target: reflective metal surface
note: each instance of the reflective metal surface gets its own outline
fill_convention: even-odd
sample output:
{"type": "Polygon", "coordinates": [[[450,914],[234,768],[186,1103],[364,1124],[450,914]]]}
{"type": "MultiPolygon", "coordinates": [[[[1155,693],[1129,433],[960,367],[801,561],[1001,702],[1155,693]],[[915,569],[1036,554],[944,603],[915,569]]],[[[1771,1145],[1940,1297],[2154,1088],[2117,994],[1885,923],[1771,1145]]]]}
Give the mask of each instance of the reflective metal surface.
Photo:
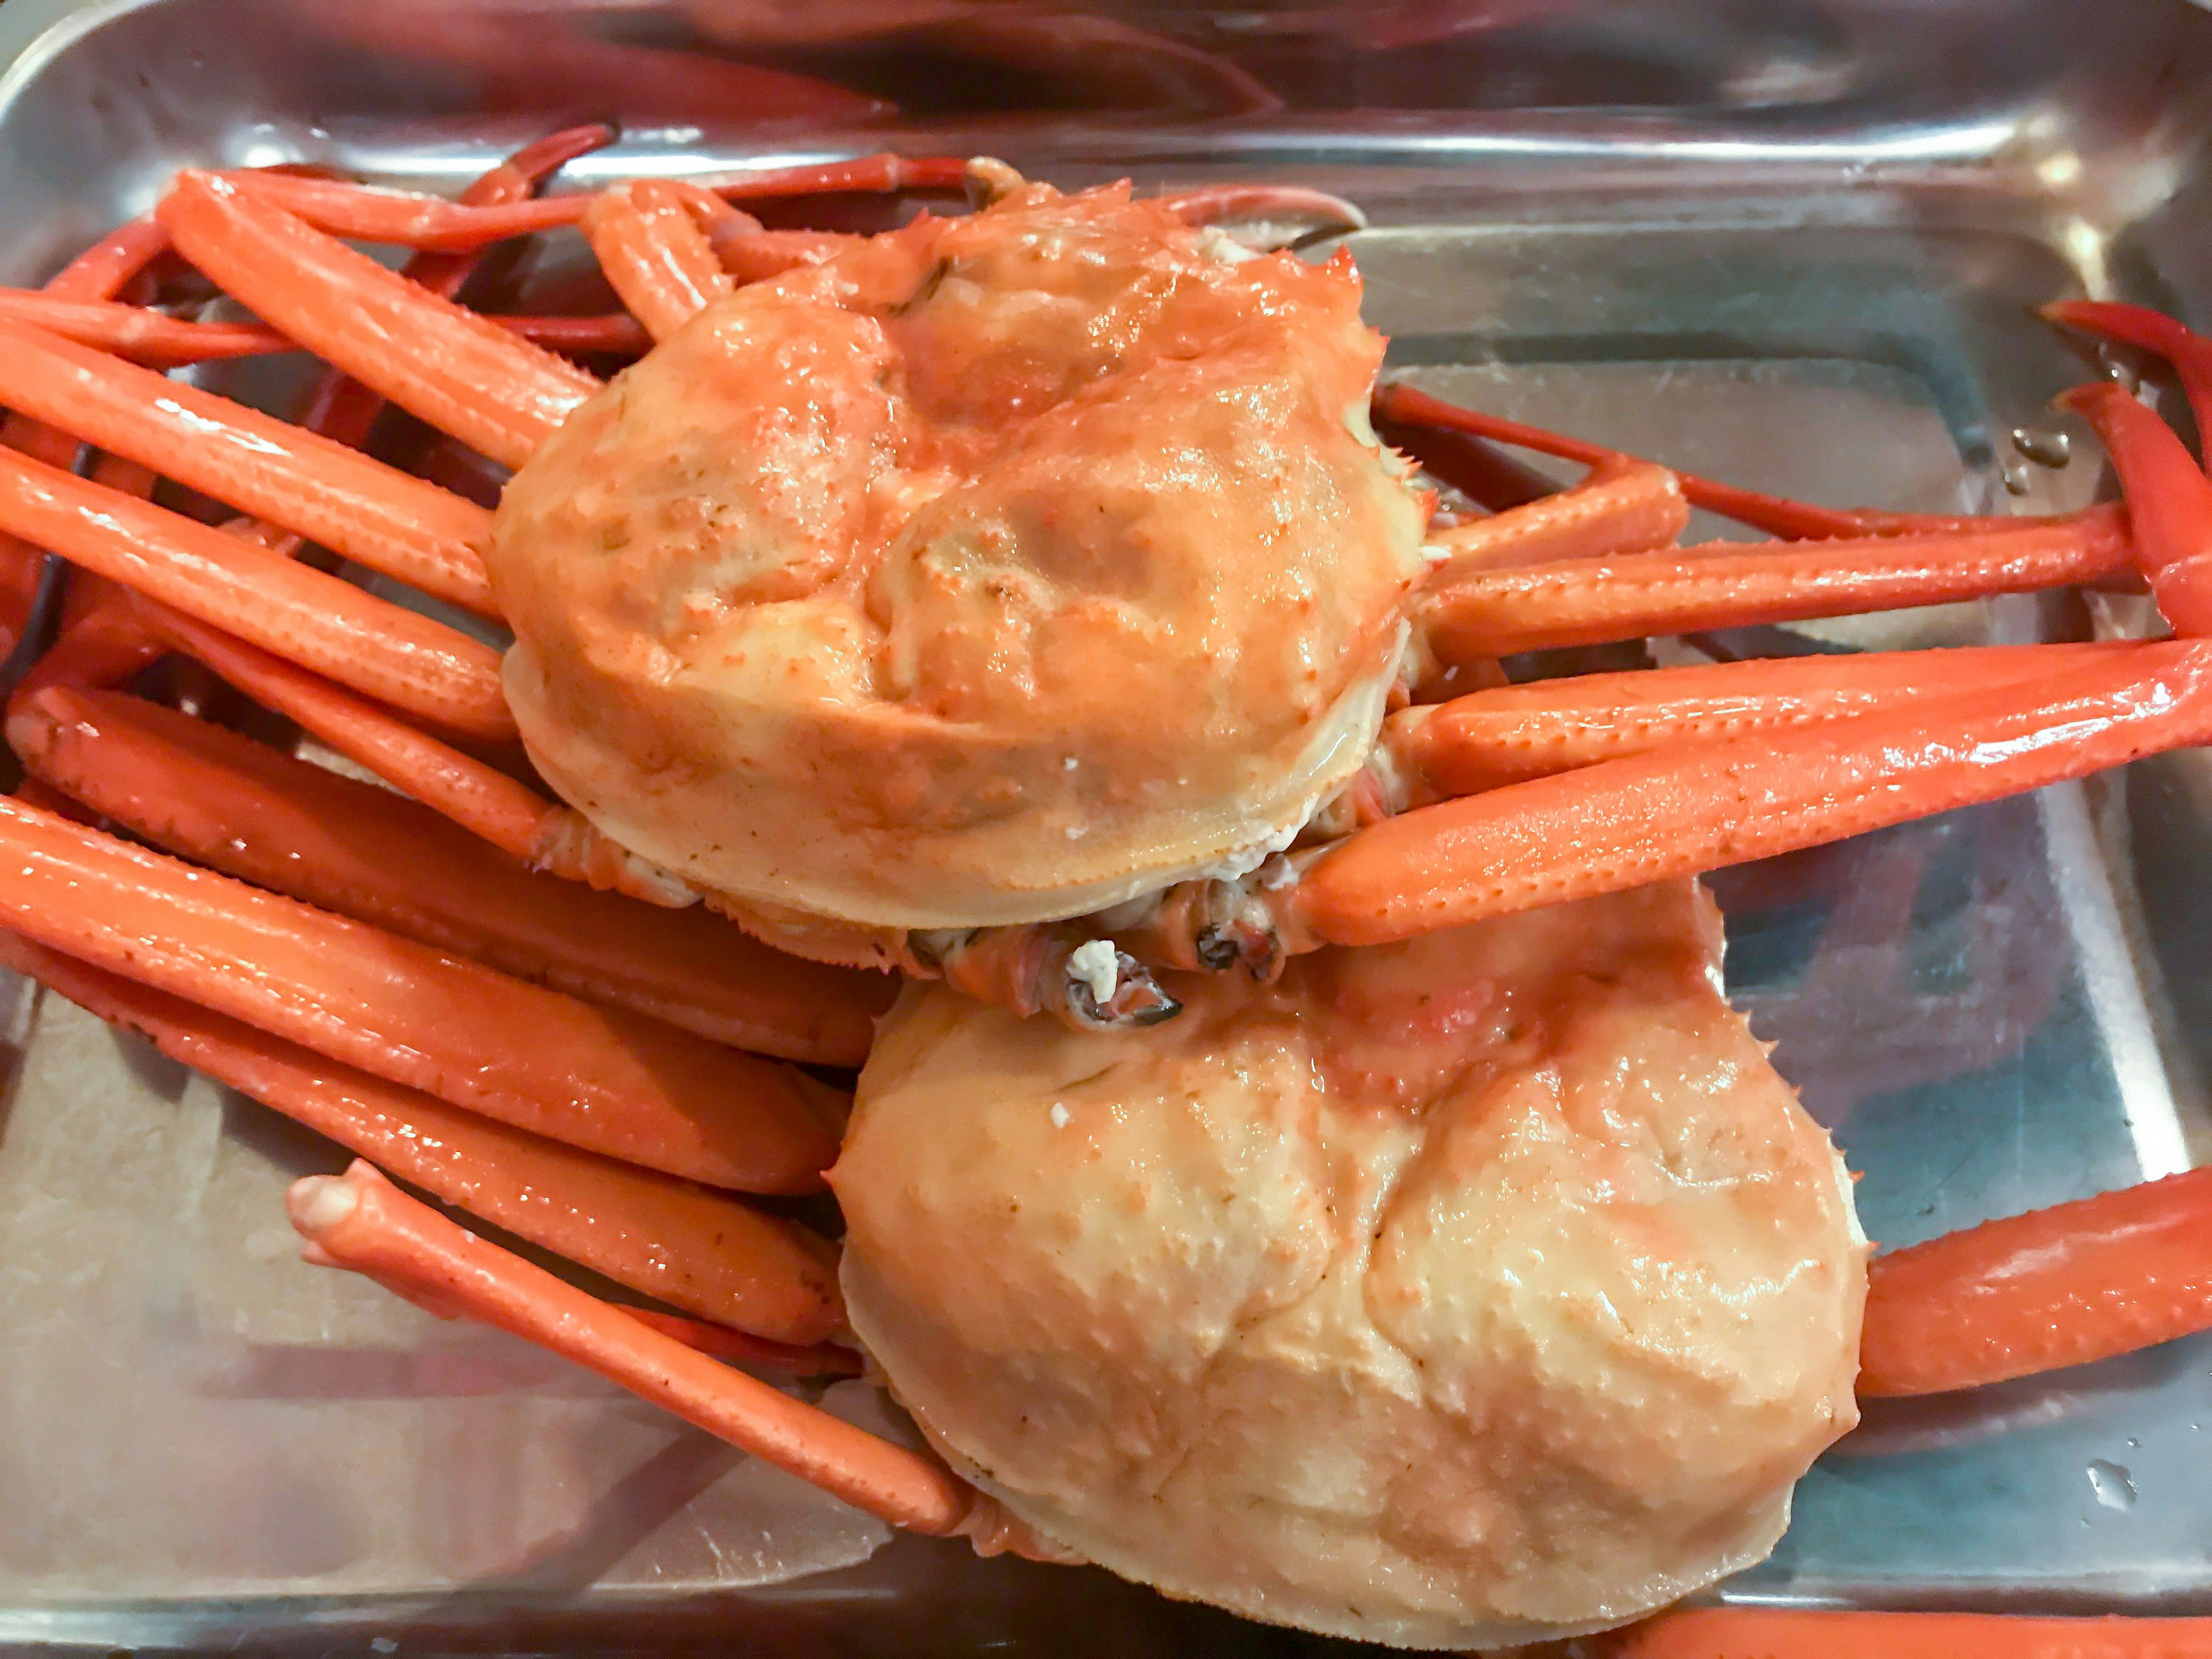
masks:
{"type": "MultiPolygon", "coordinates": [[[[152,195],[180,162],[317,160],[392,181],[449,186],[558,118],[620,114],[626,138],[574,173],[696,172],[881,148],[992,151],[1063,182],[1279,175],[1352,196],[1376,223],[1352,240],[1397,367],[1439,390],[1747,483],[1836,502],[1996,510],[2008,466],[2028,512],[2081,502],[2100,483],[2094,442],[2061,471],[2024,465],[2007,438],[2085,368],[2027,309],[2070,292],[2138,299],[2212,322],[2212,15],[2176,1],[2050,3],[1568,5],[1537,0],[1053,9],[1004,3],[379,4],[167,0],[86,9],[15,0],[0,8],[1,281],[27,282],[152,195]]],[[[1099,1575],[987,1562],[881,1529],[491,1332],[442,1327],[366,1286],[298,1266],[276,1200],[290,1176],[337,1164],[321,1144],[16,987],[9,994],[14,1061],[0,1121],[0,1644],[234,1647],[276,1652],[707,1644],[774,1652],[1274,1653],[1329,1647],[1167,1604],[1099,1575]]],[[[2179,1168],[2206,1149],[2212,1055],[2212,761],[2191,756],[1723,876],[1733,990],[1852,1161],[1869,1231],[1892,1244],[2179,1168]]],[[[2212,1611],[2212,1343],[2200,1341],[1972,1397],[1881,1407],[1807,1480],[1784,1548],[1726,1597],[1843,1604],[2212,1611]]],[[[1802,646],[2081,634],[2100,622],[2081,602],[2051,599],[1801,630],[1802,646]]]]}

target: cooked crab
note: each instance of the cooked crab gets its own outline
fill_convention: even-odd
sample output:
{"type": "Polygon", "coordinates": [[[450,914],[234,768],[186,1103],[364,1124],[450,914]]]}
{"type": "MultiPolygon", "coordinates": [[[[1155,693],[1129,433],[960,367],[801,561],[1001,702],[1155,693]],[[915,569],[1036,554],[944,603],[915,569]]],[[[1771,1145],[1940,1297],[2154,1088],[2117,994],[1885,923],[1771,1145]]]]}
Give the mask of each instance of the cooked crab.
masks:
{"type": "MultiPolygon", "coordinates": [[[[1763,1548],[1795,1473],[1843,1423],[1859,1252],[1828,1155],[1709,985],[1710,920],[1672,878],[2071,775],[2212,733],[2199,598],[2212,487],[2157,419],[2108,388],[2078,399],[2109,439],[2133,503],[2049,521],[1910,520],[1775,501],[1385,389],[1384,416],[1566,449],[1594,463],[1581,486],[1451,528],[1429,526],[1425,486],[1367,425],[1380,342],[1359,323],[1351,264],[1254,256],[1208,224],[1249,194],[1059,196],[996,167],[872,160],[703,188],[659,180],[535,200],[535,180],[599,135],[538,146],[455,204],[278,173],[197,174],[36,295],[0,295],[0,391],[21,457],[0,453],[0,527],[100,575],[9,707],[33,797],[0,809],[9,961],[425,1187],[684,1312],[632,1315],[599,1304],[424,1212],[367,1170],[295,1195],[318,1256],[538,1338],[896,1521],[985,1544],[1082,1553],[1254,1612],[1407,1639],[1624,1619],[1763,1548]],[[1593,677],[1392,709],[1516,650],[2091,580],[2142,571],[2182,639],[1593,677]],[[1002,1004],[910,990],[872,1063],[836,1183],[854,1217],[849,1311],[941,1446],[999,1496],[775,1395],[696,1350],[805,1367],[850,1363],[829,1245],[718,1190],[805,1191],[836,1152],[846,1103],[817,1079],[724,1047],[851,1065],[886,998],[879,979],[777,957],[687,902],[702,894],[777,942],[832,961],[887,960],[1002,1004]],[[1087,1099],[1043,1100],[1087,1054],[1134,1058],[1094,1143],[1136,1153],[1190,1127],[1338,1170],[1352,1207],[1433,1190],[1448,1210],[1526,1153],[1556,1177],[1544,1200],[1389,1249],[1303,1206],[1279,1231],[1243,1217],[1314,1190],[1261,1172],[1209,1187],[1207,1142],[1184,1137],[1157,1170],[1003,1158],[1087,1099]],[[1547,1346],[1612,1274],[1618,1326],[1709,1340],[1707,1378],[1759,1407],[1734,1474],[1684,1475],[1657,1419],[1617,1405],[1680,1376],[1632,1342],[1586,1347],[1540,1435],[1482,1407],[1487,1371],[1547,1346]],[[1267,1399],[1300,1396],[1285,1334],[1304,1317],[1355,1419],[1343,1463],[1281,1486],[1287,1416],[1238,1451],[1146,1403],[1040,1453],[1019,1419],[1094,1367],[1123,1402],[1173,1396],[1200,1355],[1267,1399]],[[452,303],[473,247],[580,222],[633,317],[491,319],[452,303]],[[416,801],[406,802],[106,687],[165,652],[185,653],[416,801]],[[750,194],[947,185],[966,176],[987,205],[869,238],[762,230],[731,204],[750,194]],[[295,343],[336,367],[296,428],[131,365],[295,343]],[[349,448],[384,396],[518,474],[494,513],[349,448]],[[1295,1296],[1231,1341],[1144,1310],[1206,1250],[1250,1259],[1256,1237],[1295,1296]],[[1516,1304],[1506,1258],[1583,1206],[1622,1203],[1657,1243],[1589,1258],[1559,1297],[1516,1304]],[[515,631],[504,677],[491,649],[290,558],[302,538],[515,631]],[[264,321],[199,324],[113,300],[170,243],[264,321]],[[1390,1420],[1465,1474],[1407,1531],[1378,1503],[1390,1420]],[[1028,1287],[1023,1307],[929,1272],[907,1225],[939,1226],[1028,1287]],[[1296,1534],[1313,1511],[1348,1526],[1384,1595],[1353,1611],[1340,1568],[1296,1534]],[[922,1114],[994,1154],[957,1178],[911,1118],[960,1068],[959,1111],[922,1114]],[[1133,1496],[1191,1446],[1189,1504],[1147,1541],[1133,1496]],[[1780,543],[1674,549],[1691,501],[1770,529],[1780,543]],[[147,500],[154,471],[256,518],[228,535],[147,500]],[[660,342],[611,386],[526,341],[631,351],[660,342]],[[46,809],[73,801],[237,881],[142,850],[46,809]],[[1176,1012],[1149,968],[1255,974],[1182,982],[1183,1026],[1119,1030],[1176,1012]],[[403,276],[343,247],[331,232],[423,249],[403,276]],[[1378,1342],[1434,1345],[1440,1380],[1413,1387],[1378,1342]],[[1318,1067],[1305,1121],[1273,1136],[1291,1075],[1318,1067]],[[1782,1352],[1724,1340],[1734,1315],[1794,1331],[1782,1352]],[[1589,1486],[1583,1430],[1622,1452],[1616,1484],[1589,1486]],[[1561,1516],[1616,1540],[1607,1584],[1561,1516]],[[975,1201],[994,1192],[1043,1212],[1012,1232],[975,1201]],[[88,480],[55,465],[83,439],[106,453],[88,480]],[[1530,1468],[1560,1483],[1480,1505],[1530,1468]],[[500,747],[521,736],[555,801],[500,747]]],[[[1951,1388],[2136,1346],[2204,1323],[2203,1184],[2190,1176],[1981,1230],[1876,1262],[1859,1389],[1951,1388]]],[[[2189,336],[2153,341],[2201,378],[2189,336]]]]}

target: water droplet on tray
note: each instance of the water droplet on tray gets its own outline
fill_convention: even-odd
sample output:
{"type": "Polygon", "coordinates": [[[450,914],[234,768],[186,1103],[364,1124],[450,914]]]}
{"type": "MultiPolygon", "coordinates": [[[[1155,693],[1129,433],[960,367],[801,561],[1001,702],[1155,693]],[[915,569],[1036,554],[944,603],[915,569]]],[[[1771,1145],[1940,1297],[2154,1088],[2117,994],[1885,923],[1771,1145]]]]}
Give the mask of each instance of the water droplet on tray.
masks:
{"type": "Polygon", "coordinates": [[[2014,496],[2026,495],[2033,489],[2033,480],[2028,470],[2018,462],[2007,461],[2001,466],[2001,477],[2005,489],[2014,496]]]}
{"type": "Polygon", "coordinates": [[[2106,376],[2132,393],[2140,388],[2141,377],[2132,362],[2106,344],[2100,343],[2097,349],[2097,356],[2106,376]]]}
{"type": "Polygon", "coordinates": [[[2023,458],[2037,465],[2054,469],[2066,467],[2070,459],[2070,437],[2065,431],[2021,426],[2013,429],[2010,438],[2014,447],[2023,458]]]}
{"type": "Polygon", "coordinates": [[[2102,1507],[2124,1511],[2133,1509],[2137,1496],[2130,1471],[2124,1467],[2106,1460],[2093,1460],[2087,1465],[2085,1472],[2097,1501],[2102,1507]]]}

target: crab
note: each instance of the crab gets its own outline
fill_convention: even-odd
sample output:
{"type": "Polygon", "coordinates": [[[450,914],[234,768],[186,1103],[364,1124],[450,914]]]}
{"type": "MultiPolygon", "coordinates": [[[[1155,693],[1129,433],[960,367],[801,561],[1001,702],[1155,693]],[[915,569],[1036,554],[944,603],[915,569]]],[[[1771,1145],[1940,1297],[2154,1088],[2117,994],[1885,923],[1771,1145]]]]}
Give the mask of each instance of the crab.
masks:
{"type": "MultiPolygon", "coordinates": [[[[1373,381],[1350,258],[1255,253],[1224,228],[1242,216],[1346,222],[1311,193],[1060,196],[994,164],[889,158],[538,198],[543,178],[605,137],[586,130],[533,147],[451,203],[283,172],[185,173],[150,221],[124,228],[35,295],[0,294],[0,492],[18,590],[33,549],[90,578],[8,712],[31,781],[0,810],[6,960],[161,1047],[310,1123],[366,1161],[293,1205],[313,1259],[366,1273],[436,1311],[471,1314],[549,1346],[896,1523],[1056,1555],[1066,1546],[944,1462],[870,1437],[719,1362],[850,1369],[835,1252],[739,1194],[817,1190],[847,1127],[848,1100],[793,1062],[853,1066],[891,998],[883,964],[1103,1042],[1291,994],[1323,947],[1413,949],[2212,739],[2212,483],[2157,416],[2110,385],[2069,395],[2106,439],[2127,506],[2057,520],[1925,519],[1761,496],[1384,386],[1370,416],[1448,478],[1467,440],[1548,449],[1590,465],[1569,489],[1445,526],[1430,491],[1370,428],[1373,381]],[[1495,682],[1497,659],[1530,650],[2077,584],[2147,580],[2176,637],[1495,682]],[[626,313],[496,319],[456,303],[473,257],[490,243],[580,226],[626,313]],[[387,790],[111,688],[159,656],[198,663],[387,790]],[[805,194],[972,189],[965,219],[921,218],[876,237],[762,229],[737,204],[805,194]],[[164,376],[163,367],[298,346],[331,366],[306,419],[289,424],[164,376]],[[386,400],[498,465],[519,469],[495,513],[356,447],[386,400]],[[598,1302],[437,1216],[373,1164],[664,1304],[598,1302]],[[173,252],[262,320],[199,322],[117,300],[173,252]],[[513,625],[507,655],[293,556],[322,548],[459,611],[513,625]],[[1680,548],[1691,506],[1739,519],[1774,541],[1680,548]],[[244,516],[219,529],[149,499],[158,474],[244,516]],[[558,350],[643,358],[611,386],[558,350]],[[416,250],[393,272],[341,238],[416,250]]],[[[2211,1191],[2196,1173],[1879,1256],[1872,1265],[1856,1387],[1862,1395],[1958,1389],[2164,1340],[2212,1322],[2211,1191]]],[[[2166,319],[2101,306],[2055,307],[2057,319],[2149,345],[2212,398],[2207,349],[2166,319]]]]}

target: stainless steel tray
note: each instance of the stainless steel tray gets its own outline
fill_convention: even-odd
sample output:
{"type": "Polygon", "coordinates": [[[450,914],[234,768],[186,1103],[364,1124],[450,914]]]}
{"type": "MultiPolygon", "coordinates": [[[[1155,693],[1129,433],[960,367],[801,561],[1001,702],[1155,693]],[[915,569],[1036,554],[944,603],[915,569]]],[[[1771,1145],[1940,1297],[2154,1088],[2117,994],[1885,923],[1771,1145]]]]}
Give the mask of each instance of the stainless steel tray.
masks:
{"type": "MultiPolygon", "coordinates": [[[[836,1],[506,4],[10,0],[0,12],[0,281],[27,282],[154,194],[179,163],[320,160],[391,182],[449,186],[556,118],[621,114],[626,139],[575,172],[700,171],[878,148],[993,152],[1064,181],[1280,176],[1353,196],[1376,221],[1353,241],[1397,366],[1441,389],[1746,483],[1838,502],[1985,509],[2002,501],[2008,434],[2084,368],[2027,308],[2071,291],[2136,298],[2212,320],[2212,17],[2173,0],[2111,0],[2087,24],[2065,0],[1711,7],[1456,0],[1064,10],[955,0],[918,11],[836,1]],[[746,64],[832,78],[902,106],[808,116],[746,64]]],[[[337,1163],[313,1138],[153,1058],[65,1006],[11,985],[0,996],[14,1062],[0,1118],[0,1645],[369,1651],[711,1645],[770,1652],[1307,1653],[1328,1646],[1168,1604],[1100,1574],[974,1561],[963,1547],[904,1540],[492,1332],[439,1326],[364,1285],[297,1266],[276,1199],[291,1176],[337,1163]]],[[[1892,1243],[2184,1167],[2212,1127],[2212,763],[2197,754],[1723,877],[1734,988],[1858,1170],[1868,1227],[1892,1243]]],[[[1980,1396],[1879,1410],[1807,1480],[1784,1548],[1720,1593],[1765,1602],[2212,1611],[2211,1343],[2201,1340],[1980,1396]]],[[[2025,600],[1802,633],[1807,642],[2077,634],[2094,621],[2077,602],[2025,600]]],[[[2094,446],[2067,471],[2032,474],[2029,509],[2087,500],[2100,481],[2094,446]]]]}

